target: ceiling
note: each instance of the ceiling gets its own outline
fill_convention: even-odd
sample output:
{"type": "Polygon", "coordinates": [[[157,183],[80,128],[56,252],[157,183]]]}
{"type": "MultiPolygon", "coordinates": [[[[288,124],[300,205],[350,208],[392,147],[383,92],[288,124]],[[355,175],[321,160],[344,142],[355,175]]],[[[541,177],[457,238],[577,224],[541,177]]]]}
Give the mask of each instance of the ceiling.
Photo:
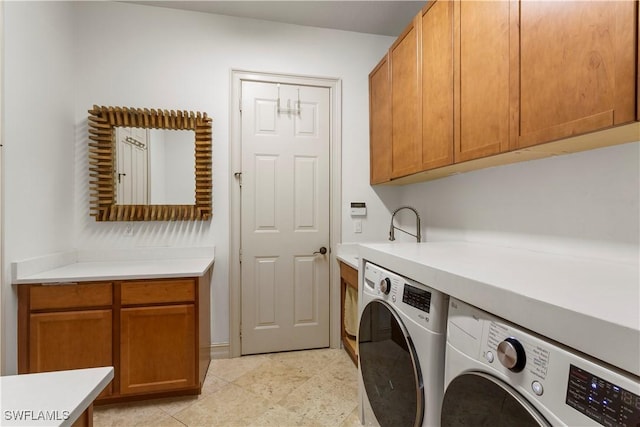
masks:
{"type": "Polygon", "coordinates": [[[148,0],[146,1],[126,1],[131,3],[225,15],[333,29],[390,36],[397,37],[421,8],[425,5],[426,1],[315,1],[311,0],[293,1],[247,1],[243,0],[227,1],[196,1],[184,0],[178,1],[148,0]]]}

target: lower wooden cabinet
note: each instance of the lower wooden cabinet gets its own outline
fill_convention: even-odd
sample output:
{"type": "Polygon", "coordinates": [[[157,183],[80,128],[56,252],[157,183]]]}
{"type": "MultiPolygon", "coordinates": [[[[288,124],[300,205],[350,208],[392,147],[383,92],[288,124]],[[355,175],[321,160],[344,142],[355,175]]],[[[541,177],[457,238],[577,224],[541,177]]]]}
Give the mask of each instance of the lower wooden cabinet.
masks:
{"type": "Polygon", "coordinates": [[[19,285],[18,354],[19,374],[105,366],[114,366],[115,372],[114,380],[96,400],[103,403],[152,397],[187,394],[199,394],[210,360],[210,271],[198,278],[159,279],[54,285],[19,285]]]}
{"type": "MultiPolygon", "coordinates": [[[[29,320],[29,372],[33,373],[106,366],[112,366],[112,309],[99,309],[62,312],[31,313],[29,320]]],[[[101,393],[100,398],[113,394],[111,384],[101,393]]]]}
{"type": "Polygon", "coordinates": [[[343,347],[357,366],[357,344],[356,337],[357,333],[358,289],[358,271],[345,263],[340,262],[341,290],[341,336],[343,347]]]}
{"type": "Polygon", "coordinates": [[[125,394],[182,389],[196,386],[195,310],[193,305],[163,306],[126,308],[121,309],[120,340],[120,394],[125,394]]]}

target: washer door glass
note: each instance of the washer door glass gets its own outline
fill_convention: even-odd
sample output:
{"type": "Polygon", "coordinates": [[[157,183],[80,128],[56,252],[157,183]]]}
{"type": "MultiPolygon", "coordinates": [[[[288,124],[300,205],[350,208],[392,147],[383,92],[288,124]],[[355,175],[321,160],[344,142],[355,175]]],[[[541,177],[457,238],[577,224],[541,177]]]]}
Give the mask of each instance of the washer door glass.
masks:
{"type": "Polygon", "coordinates": [[[470,372],[457,377],[450,383],[446,390],[443,403],[441,419],[441,427],[468,426],[507,427],[517,426],[522,427],[528,427],[551,426],[541,415],[538,411],[513,389],[505,384],[483,373],[475,372],[470,372]]]}
{"type": "Polygon", "coordinates": [[[423,382],[415,349],[404,325],[393,308],[384,301],[371,301],[363,310],[359,327],[358,344],[360,368],[367,397],[378,423],[382,426],[421,426],[424,410],[424,401],[423,382]]]}

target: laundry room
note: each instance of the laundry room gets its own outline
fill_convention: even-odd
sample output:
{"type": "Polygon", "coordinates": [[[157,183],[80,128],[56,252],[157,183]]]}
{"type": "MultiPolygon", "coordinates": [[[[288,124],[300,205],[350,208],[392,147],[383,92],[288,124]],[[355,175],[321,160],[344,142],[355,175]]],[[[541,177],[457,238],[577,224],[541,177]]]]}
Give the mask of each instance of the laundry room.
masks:
{"type": "Polygon", "coordinates": [[[503,425],[639,425],[640,417],[640,142],[638,2],[422,1],[186,1],[19,1],[0,2],[0,371],[3,389],[28,378],[52,382],[35,388],[54,396],[81,386],[77,401],[2,401],[5,422],[26,412],[36,425],[52,424],[36,418],[38,411],[102,425],[158,424],[177,425],[496,425],[485,420],[502,420],[503,425]]]}

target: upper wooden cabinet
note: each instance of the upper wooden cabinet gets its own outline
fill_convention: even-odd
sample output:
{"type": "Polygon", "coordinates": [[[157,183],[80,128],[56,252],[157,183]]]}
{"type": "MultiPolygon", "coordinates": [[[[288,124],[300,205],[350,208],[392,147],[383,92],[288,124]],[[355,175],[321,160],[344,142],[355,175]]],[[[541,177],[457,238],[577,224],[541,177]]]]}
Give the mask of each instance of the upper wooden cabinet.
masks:
{"type": "Polygon", "coordinates": [[[517,7],[517,3],[506,1],[477,2],[438,0],[428,3],[422,13],[421,37],[422,65],[422,141],[423,171],[503,152],[509,150],[510,54],[509,30],[512,25],[512,8],[517,7]]]}
{"type": "Polygon", "coordinates": [[[416,17],[389,49],[389,54],[391,69],[391,106],[392,128],[392,178],[400,177],[422,171],[422,152],[421,129],[422,122],[421,111],[421,80],[419,55],[420,41],[420,28],[421,22],[420,15],[416,17]]]}
{"type": "Polygon", "coordinates": [[[391,158],[392,154],[391,147],[391,97],[390,76],[388,56],[386,55],[369,75],[370,139],[370,180],[371,184],[376,184],[387,182],[391,179],[391,158]]]}
{"type": "Polygon", "coordinates": [[[384,59],[370,75],[371,149],[371,183],[412,183],[476,169],[629,142],[638,140],[640,113],[638,30],[638,1],[524,1],[510,0],[486,1],[431,0],[393,44],[388,52],[389,70],[384,59]],[[387,71],[390,79],[390,96],[386,91],[387,71]],[[391,116],[391,131],[386,118],[391,116]]]}
{"type": "Polygon", "coordinates": [[[512,8],[517,8],[517,2],[507,1],[455,1],[455,21],[458,26],[455,36],[456,58],[456,84],[455,91],[457,112],[455,126],[457,131],[455,141],[455,163],[501,153],[509,149],[510,55],[510,36],[509,29],[514,26],[511,21],[512,8]]]}
{"type": "Polygon", "coordinates": [[[515,126],[518,130],[514,148],[525,147],[630,122],[636,118],[636,42],[637,1],[524,1],[519,3],[520,8],[519,37],[519,70],[514,70],[519,77],[520,96],[519,103],[514,105],[513,120],[520,120],[515,126]]]}
{"type": "Polygon", "coordinates": [[[454,30],[454,17],[453,2],[447,1],[432,1],[424,8],[421,18],[421,67],[422,89],[421,99],[422,105],[422,169],[427,170],[453,163],[454,119],[454,46],[453,42],[454,30]]]}

